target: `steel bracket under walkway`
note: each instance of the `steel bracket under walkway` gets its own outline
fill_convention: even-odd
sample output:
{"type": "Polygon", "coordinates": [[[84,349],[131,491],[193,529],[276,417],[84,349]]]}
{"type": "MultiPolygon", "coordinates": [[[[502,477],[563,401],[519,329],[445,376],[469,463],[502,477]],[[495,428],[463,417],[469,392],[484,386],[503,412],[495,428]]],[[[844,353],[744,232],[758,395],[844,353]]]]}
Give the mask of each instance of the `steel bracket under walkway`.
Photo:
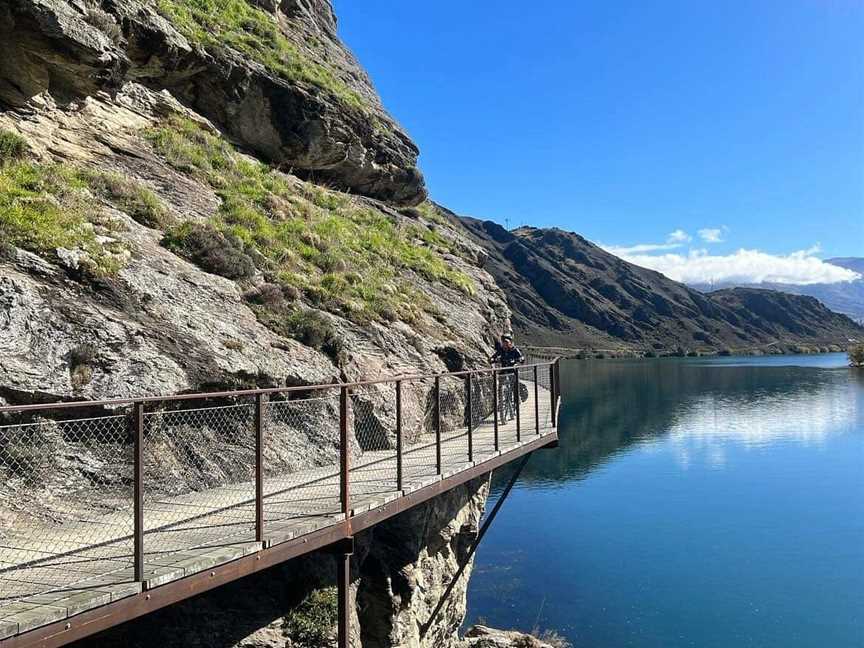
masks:
{"type": "MultiPolygon", "coordinates": [[[[466,557],[455,574],[426,623],[422,626],[420,634],[421,640],[425,637],[468,565],[471,561],[477,549],[521,474],[525,466],[533,453],[529,453],[522,457],[515,472],[511,477],[501,495],[487,518],[484,522],[477,536],[471,546],[466,557]]],[[[558,447],[557,439],[554,443],[547,444],[546,448],[558,447]]]]}

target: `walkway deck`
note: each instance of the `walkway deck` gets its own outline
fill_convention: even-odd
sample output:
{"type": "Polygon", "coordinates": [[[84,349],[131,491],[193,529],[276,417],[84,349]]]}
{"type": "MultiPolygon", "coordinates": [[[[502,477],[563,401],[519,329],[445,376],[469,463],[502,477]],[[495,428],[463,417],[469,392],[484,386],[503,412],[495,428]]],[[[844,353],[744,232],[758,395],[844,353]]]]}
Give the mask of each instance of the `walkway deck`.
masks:
{"type": "MultiPolygon", "coordinates": [[[[263,484],[263,540],[256,541],[255,481],[241,482],[177,496],[147,498],[144,511],[144,575],[139,582],[133,576],[133,536],[127,531],[128,513],[112,513],[20,534],[15,530],[0,539],[0,647],[25,637],[17,635],[138,595],[204,572],[216,579],[216,568],[253,555],[256,561],[280,546],[291,547],[290,556],[308,552],[399,512],[434,495],[443,482],[450,487],[558,439],[553,423],[553,395],[545,385],[522,380],[529,397],[521,403],[521,435],[518,439],[516,420],[498,426],[498,448],[491,414],[475,424],[470,435],[472,457],[469,461],[469,432],[466,426],[448,432],[441,437],[441,475],[437,470],[436,434],[424,434],[402,450],[402,490],[396,489],[397,457],[395,450],[366,451],[350,460],[350,513],[346,518],[340,499],[340,464],[267,477],[263,484]],[[539,398],[535,408],[535,390],[539,398]]],[[[275,557],[260,562],[265,566],[280,561],[275,557]]],[[[171,594],[170,601],[192,595],[171,594]]]]}

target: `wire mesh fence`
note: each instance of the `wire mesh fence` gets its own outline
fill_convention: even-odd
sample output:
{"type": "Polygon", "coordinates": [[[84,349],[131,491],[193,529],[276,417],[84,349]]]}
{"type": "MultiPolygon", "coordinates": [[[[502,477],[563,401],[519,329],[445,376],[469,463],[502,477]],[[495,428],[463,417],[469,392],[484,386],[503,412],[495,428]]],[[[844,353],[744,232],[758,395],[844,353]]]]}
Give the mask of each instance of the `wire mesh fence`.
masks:
{"type": "Polygon", "coordinates": [[[412,490],[428,483],[435,478],[438,473],[436,425],[437,421],[436,380],[428,378],[401,381],[400,396],[401,424],[400,428],[403,454],[401,462],[402,479],[400,484],[401,490],[412,490]]]}
{"type": "MultiPolygon", "coordinates": [[[[274,541],[287,540],[297,535],[299,529],[313,529],[340,515],[342,509],[340,498],[340,456],[339,395],[336,390],[297,399],[278,397],[263,405],[262,479],[264,536],[274,541]]],[[[349,450],[350,456],[359,457],[361,450],[355,442],[349,450]]]]}
{"type": "Polygon", "coordinates": [[[164,554],[254,540],[255,404],[248,402],[235,404],[185,408],[145,413],[143,434],[144,534],[145,564],[164,554]]]}
{"type": "Polygon", "coordinates": [[[87,582],[102,575],[119,572],[129,567],[132,560],[132,458],[128,415],[63,420],[40,419],[34,422],[0,426],[0,607],[25,597],[87,582]]]}
{"type": "Polygon", "coordinates": [[[353,415],[353,436],[359,447],[359,454],[352,458],[350,473],[351,495],[351,509],[358,511],[379,502],[385,496],[395,492],[397,483],[397,422],[396,383],[378,383],[355,387],[350,394],[350,402],[353,415]]]}
{"type": "Polygon", "coordinates": [[[146,579],[151,587],[214,563],[213,550],[226,559],[305,534],[370,509],[516,447],[519,442],[550,428],[554,408],[555,374],[550,364],[539,366],[409,377],[379,382],[156,399],[79,404],[77,409],[0,406],[0,415],[9,417],[0,428],[0,607],[19,601],[36,601],[47,593],[105,589],[146,579]]]}

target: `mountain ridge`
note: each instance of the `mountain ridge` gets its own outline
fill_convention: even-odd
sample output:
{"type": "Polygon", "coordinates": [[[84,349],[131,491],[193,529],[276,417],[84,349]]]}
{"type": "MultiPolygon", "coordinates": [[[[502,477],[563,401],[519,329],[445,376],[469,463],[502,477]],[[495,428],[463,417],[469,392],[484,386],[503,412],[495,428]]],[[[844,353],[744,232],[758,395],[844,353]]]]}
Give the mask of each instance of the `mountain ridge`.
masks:
{"type": "Polygon", "coordinates": [[[658,272],[632,264],[609,253],[578,234],[556,228],[546,229],[523,227],[510,231],[491,221],[459,216],[449,211],[449,216],[458,220],[489,256],[484,266],[504,290],[513,313],[512,326],[522,339],[534,345],[568,348],[621,349],[666,352],[674,351],[772,348],[792,350],[805,346],[844,348],[850,341],[864,339],[864,329],[847,317],[830,311],[815,299],[755,288],[740,288],[703,293],[668,278],[658,272]]]}
{"type": "Polygon", "coordinates": [[[710,292],[721,288],[744,287],[771,290],[816,298],[831,310],[848,316],[860,324],[864,324],[864,258],[856,257],[839,257],[824,260],[824,262],[856,272],[861,276],[857,279],[845,282],[806,284],[807,285],[770,282],[756,284],[742,283],[721,283],[710,286],[706,284],[689,284],[694,288],[703,292],[710,292]]]}

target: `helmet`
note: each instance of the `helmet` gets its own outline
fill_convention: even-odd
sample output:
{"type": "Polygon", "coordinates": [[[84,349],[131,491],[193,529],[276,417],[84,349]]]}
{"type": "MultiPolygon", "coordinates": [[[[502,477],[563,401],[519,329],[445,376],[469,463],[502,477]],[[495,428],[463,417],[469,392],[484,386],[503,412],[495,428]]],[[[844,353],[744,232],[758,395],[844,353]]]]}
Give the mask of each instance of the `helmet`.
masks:
{"type": "Polygon", "coordinates": [[[512,334],[508,333],[504,333],[501,337],[502,341],[508,341],[512,342],[513,338],[512,334]]]}

